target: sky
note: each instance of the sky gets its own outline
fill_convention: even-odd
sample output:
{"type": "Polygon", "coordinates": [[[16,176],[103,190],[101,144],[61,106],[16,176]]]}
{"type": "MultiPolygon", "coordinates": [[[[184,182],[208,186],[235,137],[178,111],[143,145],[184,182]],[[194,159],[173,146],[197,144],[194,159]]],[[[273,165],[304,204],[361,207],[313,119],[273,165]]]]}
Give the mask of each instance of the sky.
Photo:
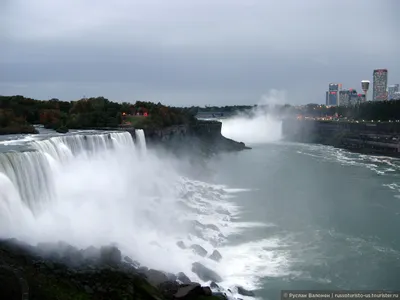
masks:
{"type": "Polygon", "coordinates": [[[373,68],[388,68],[389,84],[400,83],[400,0],[208,0],[0,0],[0,96],[17,94],[39,99],[77,100],[83,97],[103,96],[117,102],[143,100],[181,106],[203,105],[255,104],[270,96],[274,90],[285,96],[278,100],[290,104],[324,103],[329,82],[343,83],[343,88],[354,88],[360,90],[360,80],[372,80],[373,68]]]}

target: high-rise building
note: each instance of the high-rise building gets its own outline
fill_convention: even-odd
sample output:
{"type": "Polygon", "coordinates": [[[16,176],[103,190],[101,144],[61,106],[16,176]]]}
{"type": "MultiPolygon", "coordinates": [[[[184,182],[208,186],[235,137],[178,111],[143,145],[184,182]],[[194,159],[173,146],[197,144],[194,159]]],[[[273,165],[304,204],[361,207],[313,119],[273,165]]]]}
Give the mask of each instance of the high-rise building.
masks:
{"type": "Polygon", "coordinates": [[[339,84],[331,83],[329,84],[328,95],[328,105],[331,106],[335,106],[339,105],[338,96],[339,88],[339,84]]]}
{"type": "Polygon", "coordinates": [[[355,105],[359,103],[360,99],[356,90],[354,89],[349,89],[349,104],[351,105],[355,105]]]}
{"type": "Polygon", "coordinates": [[[330,92],[326,91],[326,98],[325,105],[328,106],[329,104],[329,95],[328,97],[329,93],[330,92]]]}
{"type": "Polygon", "coordinates": [[[339,100],[340,106],[348,106],[350,103],[350,91],[348,89],[344,89],[344,90],[339,91],[339,100]]]}
{"type": "Polygon", "coordinates": [[[373,101],[382,101],[387,100],[387,89],[388,73],[387,69],[375,69],[373,72],[373,101]]]}
{"type": "Polygon", "coordinates": [[[388,100],[393,100],[394,98],[395,93],[398,92],[399,92],[399,84],[396,84],[388,86],[388,100]]]}

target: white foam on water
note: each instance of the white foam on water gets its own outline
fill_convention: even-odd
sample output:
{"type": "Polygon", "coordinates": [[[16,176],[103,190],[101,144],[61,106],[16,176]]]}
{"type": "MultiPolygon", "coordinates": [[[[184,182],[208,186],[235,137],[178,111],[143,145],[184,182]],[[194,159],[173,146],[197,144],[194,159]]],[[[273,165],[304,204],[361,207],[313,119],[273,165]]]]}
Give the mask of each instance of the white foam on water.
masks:
{"type": "Polygon", "coordinates": [[[272,225],[239,220],[242,208],[232,201],[233,196],[250,190],[232,188],[222,185],[215,185],[182,177],[175,171],[172,162],[147,149],[143,131],[136,131],[136,144],[128,132],[78,134],[52,137],[47,139],[30,141],[29,146],[36,151],[0,154],[0,237],[14,237],[30,243],[64,241],[80,248],[116,243],[125,254],[149,267],[175,273],[183,270],[192,280],[201,281],[191,270],[192,263],[198,261],[220,274],[224,280],[223,285],[241,285],[246,288],[255,288],[262,277],[286,273],[287,253],[273,251],[273,246],[280,242],[275,238],[243,243],[233,246],[229,246],[229,238],[251,228],[272,225]],[[182,240],[186,245],[199,244],[211,254],[216,248],[224,258],[218,263],[208,258],[204,258],[187,249],[181,249],[175,244],[182,240]]]}

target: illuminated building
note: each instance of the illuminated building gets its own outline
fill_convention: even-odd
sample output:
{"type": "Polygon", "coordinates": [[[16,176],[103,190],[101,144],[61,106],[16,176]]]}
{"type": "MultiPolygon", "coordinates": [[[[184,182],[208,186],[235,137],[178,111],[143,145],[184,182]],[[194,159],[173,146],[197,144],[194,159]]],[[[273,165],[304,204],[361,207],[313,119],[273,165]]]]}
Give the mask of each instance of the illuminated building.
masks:
{"type": "Polygon", "coordinates": [[[395,84],[395,85],[388,86],[388,100],[393,100],[394,98],[395,93],[398,92],[399,92],[399,84],[395,84]]]}
{"type": "Polygon", "coordinates": [[[329,84],[328,95],[328,103],[327,105],[331,106],[335,106],[339,105],[338,96],[339,88],[339,84],[331,83],[329,84]]]}
{"type": "Polygon", "coordinates": [[[373,101],[383,101],[387,100],[387,89],[388,73],[387,69],[377,69],[373,71],[373,101]]]}

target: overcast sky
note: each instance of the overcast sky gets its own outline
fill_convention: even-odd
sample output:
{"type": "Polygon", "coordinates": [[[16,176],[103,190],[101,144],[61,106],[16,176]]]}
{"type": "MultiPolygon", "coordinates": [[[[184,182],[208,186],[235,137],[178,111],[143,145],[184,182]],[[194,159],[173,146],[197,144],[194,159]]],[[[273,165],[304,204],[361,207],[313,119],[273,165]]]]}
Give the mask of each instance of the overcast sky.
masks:
{"type": "Polygon", "coordinates": [[[400,0],[180,0],[0,0],[0,95],[18,94],[39,99],[57,98],[70,101],[85,96],[104,96],[112,100],[133,102],[137,100],[155,101],[175,105],[202,105],[255,104],[273,89],[281,91],[285,96],[284,101],[291,104],[324,103],[326,90],[330,81],[342,83],[344,88],[360,88],[360,81],[364,79],[372,80],[373,68],[387,68],[389,72],[389,84],[400,83],[400,0]]]}

